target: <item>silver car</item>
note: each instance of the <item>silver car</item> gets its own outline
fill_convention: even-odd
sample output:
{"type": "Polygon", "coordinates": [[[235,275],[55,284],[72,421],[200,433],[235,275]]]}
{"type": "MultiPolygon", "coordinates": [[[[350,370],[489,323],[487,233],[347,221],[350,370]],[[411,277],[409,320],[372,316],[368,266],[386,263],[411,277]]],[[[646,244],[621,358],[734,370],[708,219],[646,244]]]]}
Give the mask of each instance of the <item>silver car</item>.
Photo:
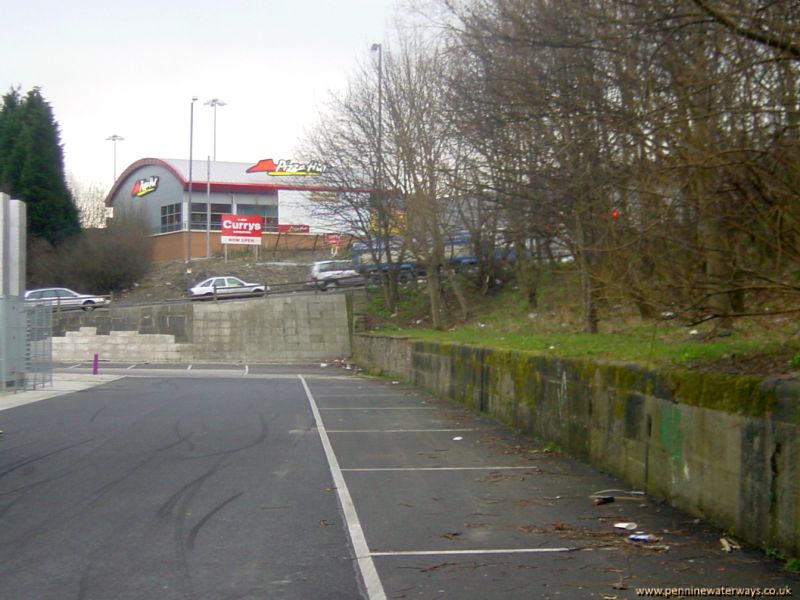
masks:
{"type": "Polygon", "coordinates": [[[328,261],[321,261],[313,263],[310,268],[308,285],[312,286],[323,291],[340,287],[364,285],[365,281],[361,274],[356,271],[352,262],[344,260],[332,260],[328,261]]]}
{"type": "Polygon", "coordinates": [[[62,308],[66,309],[79,308],[89,312],[97,307],[107,305],[109,302],[108,298],[103,296],[79,293],[67,288],[43,288],[25,292],[25,301],[32,303],[48,303],[57,309],[62,308]]]}
{"type": "Polygon", "coordinates": [[[195,298],[210,298],[216,296],[225,296],[229,297],[234,296],[261,295],[265,293],[267,288],[265,284],[248,282],[234,276],[218,276],[216,277],[211,277],[197,284],[188,290],[189,296],[195,298]]]}

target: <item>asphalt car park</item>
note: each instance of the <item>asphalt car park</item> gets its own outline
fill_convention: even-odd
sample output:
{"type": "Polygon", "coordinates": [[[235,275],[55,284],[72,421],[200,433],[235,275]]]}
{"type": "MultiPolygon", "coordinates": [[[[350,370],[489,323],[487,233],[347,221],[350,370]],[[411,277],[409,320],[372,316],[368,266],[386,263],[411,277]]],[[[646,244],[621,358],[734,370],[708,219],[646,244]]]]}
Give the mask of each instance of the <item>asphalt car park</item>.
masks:
{"type": "MultiPolygon", "coordinates": [[[[6,433],[0,440],[0,497],[5,498],[0,542],[0,573],[6,598],[321,598],[519,599],[524,598],[635,598],[639,587],[717,587],[800,589],[800,579],[763,554],[745,547],[726,554],[720,544],[721,532],[554,451],[545,441],[535,442],[466,409],[397,382],[364,378],[332,365],[143,365],[103,364],[104,375],[122,377],[104,385],[0,413],[6,433]],[[613,488],[616,501],[596,506],[589,496],[613,488]],[[631,541],[628,536],[639,531],[652,541],[631,541]],[[618,523],[636,523],[633,530],[617,528],[618,523]]],[[[58,373],[89,378],[89,363],[60,368],[58,373]]]]}

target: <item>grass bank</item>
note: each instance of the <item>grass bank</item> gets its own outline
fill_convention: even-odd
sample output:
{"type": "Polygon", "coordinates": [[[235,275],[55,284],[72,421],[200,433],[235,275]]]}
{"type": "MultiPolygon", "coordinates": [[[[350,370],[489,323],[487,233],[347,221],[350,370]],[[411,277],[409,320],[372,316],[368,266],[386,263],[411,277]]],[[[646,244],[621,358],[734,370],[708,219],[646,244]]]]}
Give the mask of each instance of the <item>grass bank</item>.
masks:
{"type": "Polygon", "coordinates": [[[766,316],[737,322],[735,329],[723,338],[715,335],[713,322],[692,326],[670,318],[648,321],[642,319],[623,304],[606,303],[602,310],[601,331],[597,334],[581,333],[581,316],[577,282],[568,272],[549,276],[543,283],[537,308],[531,309],[513,288],[489,297],[472,296],[472,313],[469,319],[453,323],[446,331],[431,330],[425,286],[421,284],[404,289],[401,304],[393,315],[384,310],[380,293],[374,290],[369,293],[368,320],[374,333],[548,355],[635,363],[650,367],[677,367],[766,376],[800,377],[800,323],[794,318],[783,315],[766,316]]]}

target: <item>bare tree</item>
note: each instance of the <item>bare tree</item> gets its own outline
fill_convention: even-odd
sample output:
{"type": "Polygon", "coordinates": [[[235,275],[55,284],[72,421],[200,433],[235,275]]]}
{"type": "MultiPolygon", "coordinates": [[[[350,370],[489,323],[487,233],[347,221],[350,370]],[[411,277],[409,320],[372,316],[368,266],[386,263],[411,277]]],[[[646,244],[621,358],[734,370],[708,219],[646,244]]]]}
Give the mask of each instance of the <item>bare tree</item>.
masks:
{"type": "Polygon", "coordinates": [[[73,174],[69,173],[67,177],[67,183],[79,212],[80,222],[82,228],[101,228],[106,226],[107,214],[107,209],[105,205],[106,190],[101,186],[95,183],[84,183],[78,180],[73,174]]]}
{"type": "Polygon", "coordinates": [[[369,62],[360,65],[350,81],[347,90],[340,94],[332,94],[326,113],[309,133],[304,143],[304,154],[327,164],[326,177],[331,184],[350,191],[328,196],[320,195],[317,200],[316,215],[328,222],[333,230],[350,232],[366,246],[373,264],[388,267],[377,271],[387,309],[394,312],[399,300],[398,281],[402,264],[407,252],[403,238],[399,234],[403,226],[404,202],[402,194],[384,183],[393,178],[385,176],[398,170],[391,158],[392,153],[383,148],[381,137],[382,124],[378,121],[382,116],[378,99],[380,79],[369,62]],[[379,177],[379,171],[383,171],[384,177],[379,177]]]}
{"type": "MultiPolygon", "coordinates": [[[[725,330],[736,315],[746,314],[751,291],[766,287],[796,297],[789,273],[796,267],[796,210],[785,201],[798,189],[790,174],[797,157],[797,69],[793,49],[797,43],[798,16],[787,1],[756,3],[732,0],[713,4],[698,0],[640,3],[531,0],[442,0],[457,21],[449,25],[473,59],[475,77],[469,81],[480,92],[472,107],[460,112],[464,132],[471,131],[474,147],[495,165],[490,178],[501,207],[528,236],[553,224],[576,256],[584,286],[584,328],[596,332],[599,308],[612,293],[630,299],[646,318],[670,308],[695,319],[717,318],[725,330]],[[780,265],[763,262],[766,255],[780,257],[780,265]]],[[[524,266],[517,279],[525,283],[524,266]]]]}

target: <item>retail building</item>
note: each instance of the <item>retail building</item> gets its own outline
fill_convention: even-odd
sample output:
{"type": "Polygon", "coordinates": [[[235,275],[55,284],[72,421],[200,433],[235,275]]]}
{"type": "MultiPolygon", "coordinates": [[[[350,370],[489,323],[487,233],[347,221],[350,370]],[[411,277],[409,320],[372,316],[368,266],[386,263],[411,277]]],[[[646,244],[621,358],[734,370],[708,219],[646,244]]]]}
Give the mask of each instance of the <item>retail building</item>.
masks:
{"type": "Polygon", "coordinates": [[[114,218],[130,211],[141,215],[152,234],[154,260],[203,257],[221,251],[220,234],[223,214],[258,216],[264,218],[264,236],[293,235],[293,243],[309,245],[319,243],[319,237],[327,233],[335,233],[315,211],[315,205],[321,198],[344,192],[369,193],[369,190],[343,189],[329,184],[321,165],[269,159],[248,163],[194,160],[171,159],[145,158],[132,163],[118,178],[106,198],[106,206],[112,209],[114,218]],[[191,239],[186,237],[191,228],[191,239]]]}

